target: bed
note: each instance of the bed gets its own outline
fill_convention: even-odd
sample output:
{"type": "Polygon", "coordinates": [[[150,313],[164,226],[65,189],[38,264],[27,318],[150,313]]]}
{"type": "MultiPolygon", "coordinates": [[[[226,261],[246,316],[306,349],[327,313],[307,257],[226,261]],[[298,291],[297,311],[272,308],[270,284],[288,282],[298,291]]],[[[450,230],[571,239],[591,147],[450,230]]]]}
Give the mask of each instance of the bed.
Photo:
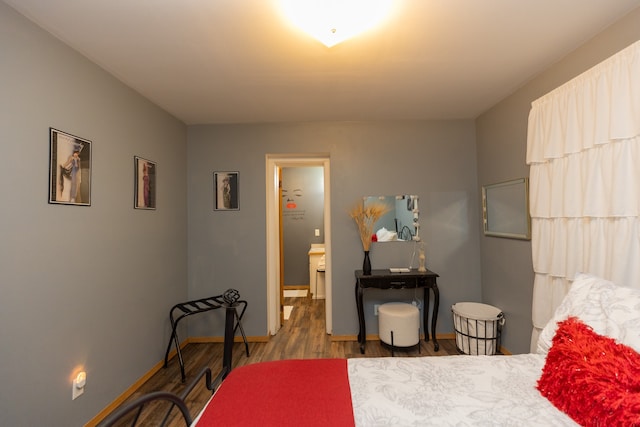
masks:
{"type": "Polygon", "coordinates": [[[580,274],[575,279],[568,294],[540,336],[536,353],[507,356],[472,356],[462,355],[433,357],[288,360],[258,363],[233,369],[191,424],[197,426],[448,426],[640,426],[640,290],[621,287],[597,277],[580,274]]]}
{"type": "Polygon", "coordinates": [[[535,389],[535,384],[544,363],[544,357],[534,354],[513,356],[457,356],[402,358],[373,358],[275,361],[246,366],[233,370],[196,421],[196,426],[250,426],[257,419],[261,419],[259,425],[282,426],[386,426],[507,425],[576,426],[571,418],[559,411],[535,389]],[[336,380],[326,382],[327,377],[336,380]],[[226,408],[220,412],[214,408],[226,408]]]}

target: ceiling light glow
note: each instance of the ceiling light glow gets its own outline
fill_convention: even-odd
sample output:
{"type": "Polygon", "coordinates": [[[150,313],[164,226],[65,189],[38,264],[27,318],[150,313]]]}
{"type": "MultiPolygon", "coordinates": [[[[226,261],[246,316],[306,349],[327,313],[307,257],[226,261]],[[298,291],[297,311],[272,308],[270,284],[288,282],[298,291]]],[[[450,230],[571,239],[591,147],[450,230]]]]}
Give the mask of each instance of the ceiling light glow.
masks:
{"type": "Polygon", "coordinates": [[[371,29],[380,24],[389,16],[393,0],[281,0],[282,11],[293,24],[325,45],[331,47],[346,40],[371,29]]]}

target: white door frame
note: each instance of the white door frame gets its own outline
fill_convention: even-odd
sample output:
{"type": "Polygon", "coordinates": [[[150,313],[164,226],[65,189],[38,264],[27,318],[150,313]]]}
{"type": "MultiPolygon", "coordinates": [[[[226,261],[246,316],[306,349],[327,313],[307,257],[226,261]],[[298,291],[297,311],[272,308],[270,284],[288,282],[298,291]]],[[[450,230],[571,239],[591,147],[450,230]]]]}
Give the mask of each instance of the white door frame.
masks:
{"type": "Polygon", "coordinates": [[[331,271],[330,194],[330,163],[328,154],[266,154],[266,230],[267,296],[268,331],[271,335],[275,335],[281,327],[280,320],[280,298],[279,285],[280,281],[279,218],[279,205],[280,201],[278,189],[278,175],[277,171],[279,167],[299,167],[322,166],[324,171],[324,235],[326,266],[325,283],[326,301],[325,299],[326,329],[327,334],[332,334],[332,278],[331,271]]]}

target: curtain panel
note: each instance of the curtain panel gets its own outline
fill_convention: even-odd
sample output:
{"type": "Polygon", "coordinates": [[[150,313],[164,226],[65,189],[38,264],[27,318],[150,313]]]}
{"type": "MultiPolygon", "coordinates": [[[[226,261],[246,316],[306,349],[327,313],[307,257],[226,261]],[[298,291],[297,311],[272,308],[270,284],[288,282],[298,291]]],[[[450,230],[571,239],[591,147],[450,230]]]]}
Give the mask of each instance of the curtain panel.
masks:
{"type": "Polygon", "coordinates": [[[544,327],[567,292],[576,273],[583,272],[597,275],[623,286],[640,287],[640,41],[632,45],[544,96],[533,102],[529,116],[527,142],[527,162],[530,166],[530,208],[532,231],[532,254],[534,275],[532,350],[535,350],[539,330],[544,327]]]}

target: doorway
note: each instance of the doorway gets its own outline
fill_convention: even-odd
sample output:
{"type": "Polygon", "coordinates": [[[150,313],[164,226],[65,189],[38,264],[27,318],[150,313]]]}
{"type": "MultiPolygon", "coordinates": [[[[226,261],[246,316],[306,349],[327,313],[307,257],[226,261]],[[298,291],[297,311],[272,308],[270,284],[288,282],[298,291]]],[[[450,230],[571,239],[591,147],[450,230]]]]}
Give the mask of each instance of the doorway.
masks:
{"type": "MultiPolygon", "coordinates": [[[[316,286],[317,268],[324,253],[324,187],[323,166],[306,166],[304,167],[286,167],[280,168],[281,195],[282,253],[281,258],[285,296],[302,296],[312,295],[313,299],[324,299],[324,275],[320,281],[321,287],[316,286]]],[[[285,321],[293,306],[285,305],[285,321]]],[[[321,263],[324,267],[324,257],[321,263]]]]}
{"type": "Polygon", "coordinates": [[[330,187],[329,156],[325,154],[313,155],[279,155],[266,155],[266,183],[267,252],[267,302],[268,330],[271,335],[275,335],[282,326],[282,294],[281,285],[283,277],[281,267],[282,258],[281,247],[281,227],[280,215],[281,199],[279,190],[280,168],[321,166],[323,170],[324,184],[324,236],[326,265],[325,278],[325,317],[326,333],[330,335],[332,330],[331,255],[330,209],[330,187]]]}

